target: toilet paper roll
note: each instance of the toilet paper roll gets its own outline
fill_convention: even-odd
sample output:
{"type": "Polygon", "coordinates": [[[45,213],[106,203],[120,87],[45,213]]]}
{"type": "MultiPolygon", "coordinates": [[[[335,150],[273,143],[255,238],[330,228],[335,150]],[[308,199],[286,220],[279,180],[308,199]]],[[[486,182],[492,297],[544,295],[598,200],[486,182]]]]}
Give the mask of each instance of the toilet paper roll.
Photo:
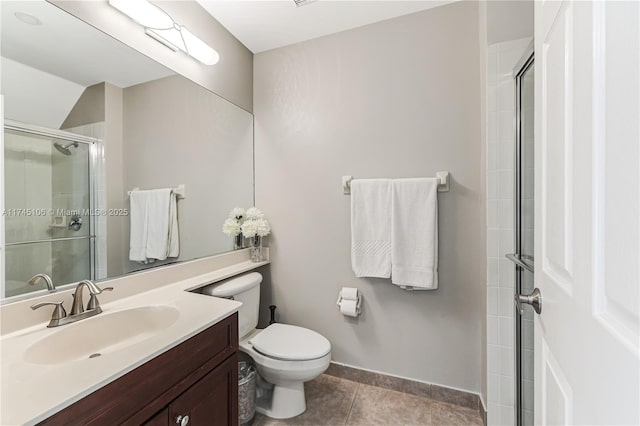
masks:
{"type": "Polygon", "coordinates": [[[357,309],[357,301],[355,300],[345,300],[343,299],[340,305],[340,312],[344,315],[353,317],[357,317],[358,314],[357,309]]]}
{"type": "Polygon", "coordinates": [[[358,290],[357,288],[347,287],[343,287],[341,291],[341,296],[343,300],[357,300],[358,296],[358,290]]]}

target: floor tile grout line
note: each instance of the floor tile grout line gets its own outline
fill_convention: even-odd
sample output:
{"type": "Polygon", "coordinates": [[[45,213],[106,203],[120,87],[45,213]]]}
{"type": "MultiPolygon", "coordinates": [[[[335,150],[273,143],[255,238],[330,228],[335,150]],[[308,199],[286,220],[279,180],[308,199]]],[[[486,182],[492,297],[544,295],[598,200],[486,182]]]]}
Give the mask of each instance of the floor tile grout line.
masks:
{"type": "Polygon", "coordinates": [[[362,384],[358,383],[351,402],[345,421],[345,426],[346,426],[348,422],[356,399],[361,386],[361,385],[362,384]]]}
{"type": "MultiPolygon", "coordinates": [[[[256,424],[252,426],[259,426],[263,423],[265,422],[265,418],[267,417],[263,416],[262,416],[256,424]]],[[[255,414],[254,415],[255,417],[255,414]]]]}

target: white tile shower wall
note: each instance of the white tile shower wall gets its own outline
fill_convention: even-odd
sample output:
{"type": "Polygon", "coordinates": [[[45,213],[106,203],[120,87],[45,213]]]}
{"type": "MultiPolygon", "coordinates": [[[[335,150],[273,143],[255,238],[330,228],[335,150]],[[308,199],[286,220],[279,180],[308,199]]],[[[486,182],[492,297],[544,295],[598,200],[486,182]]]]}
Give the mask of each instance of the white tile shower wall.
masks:
{"type": "Polygon", "coordinates": [[[515,376],[514,369],[514,309],[513,305],[514,279],[514,268],[512,263],[505,259],[505,254],[513,252],[514,236],[514,196],[514,91],[513,68],[523,54],[531,39],[527,38],[490,45],[488,51],[488,87],[487,160],[487,317],[488,408],[487,419],[489,425],[514,425],[515,376]]]}
{"type": "MultiPolygon", "coordinates": [[[[6,133],[4,144],[4,175],[10,183],[5,187],[4,201],[6,209],[40,209],[47,210],[52,207],[51,186],[46,183],[51,181],[52,166],[51,162],[52,150],[51,144],[41,138],[22,133],[6,133]]],[[[51,246],[47,244],[30,245],[9,247],[5,252],[5,264],[9,267],[5,270],[5,295],[11,296],[25,292],[26,281],[33,275],[34,270],[51,273],[51,246]]],[[[47,216],[31,216],[16,214],[9,214],[4,217],[5,223],[5,237],[7,243],[48,239],[50,221],[47,216]]]]}
{"type": "MultiPolygon", "coordinates": [[[[54,150],[52,157],[52,172],[50,178],[53,201],[53,208],[57,210],[78,211],[83,223],[78,231],[70,229],[66,226],[51,228],[50,236],[54,239],[84,236],[89,235],[90,216],[82,210],[89,208],[89,146],[85,144],[80,144],[71,150],[71,155],[63,155],[54,150]]],[[[90,275],[90,263],[89,239],[78,240],[58,241],[51,243],[51,277],[54,283],[65,283],[76,282],[90,275]]],[[[71,220],[72,214],[65,212],[66,225],[71,220]]]]}

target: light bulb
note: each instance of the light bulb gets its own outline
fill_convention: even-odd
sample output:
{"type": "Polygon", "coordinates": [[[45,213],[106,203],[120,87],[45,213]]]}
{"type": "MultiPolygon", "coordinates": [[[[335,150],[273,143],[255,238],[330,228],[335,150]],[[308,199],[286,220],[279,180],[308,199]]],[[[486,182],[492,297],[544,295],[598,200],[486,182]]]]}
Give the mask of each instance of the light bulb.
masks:
{"type": "Polygon", "coordinates": [[[174,23],[173,19],[158,7],[145,0],[109,0],[109,4],[138,23],[148,28],[159,29],[165,29],[173,27],[174,23]]]}
{"type": "Polygon", "coordinates": [[[215,65],[220,59],[218,52],[212,48],[200,39],[183,26],[181,32],[185,42],[188,54],[206,65],[215,65]]]}

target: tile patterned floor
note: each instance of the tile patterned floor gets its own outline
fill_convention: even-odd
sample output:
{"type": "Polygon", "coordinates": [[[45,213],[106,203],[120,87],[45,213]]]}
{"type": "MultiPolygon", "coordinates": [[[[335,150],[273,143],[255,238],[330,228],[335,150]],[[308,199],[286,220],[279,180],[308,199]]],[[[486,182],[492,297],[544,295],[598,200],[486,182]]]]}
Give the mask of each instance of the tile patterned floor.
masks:
{"type": "Polygon", "coordinates": [[[279,420],[268,418],[256,413],[252,426],[296,425],[317,426],[335,426],[342,425],[365,426],[376,425],[389,426],[412,425],[445,426],[482,426],[482,420],[478,412],[474,410],[436,401],[430,399],[359,383],[327,375],[322,375],[314,380],[305,384],[307,403],[307,410],[301,415],[291,419],[279,420]]]}

